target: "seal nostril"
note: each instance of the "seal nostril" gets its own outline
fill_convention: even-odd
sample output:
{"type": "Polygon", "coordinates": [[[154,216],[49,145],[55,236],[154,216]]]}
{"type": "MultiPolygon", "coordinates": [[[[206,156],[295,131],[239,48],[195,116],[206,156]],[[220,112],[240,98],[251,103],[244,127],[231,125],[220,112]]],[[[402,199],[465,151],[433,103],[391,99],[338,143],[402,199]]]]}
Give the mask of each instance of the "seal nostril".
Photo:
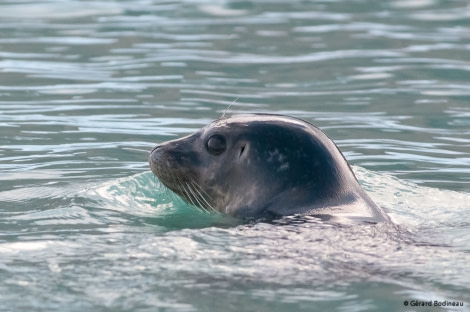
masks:
{"type": "Polygon", "coordinates": [[[161,147],[161,145],[158,145],[154,147],[150,153],[151,154],[157,149],[161,147]]]}

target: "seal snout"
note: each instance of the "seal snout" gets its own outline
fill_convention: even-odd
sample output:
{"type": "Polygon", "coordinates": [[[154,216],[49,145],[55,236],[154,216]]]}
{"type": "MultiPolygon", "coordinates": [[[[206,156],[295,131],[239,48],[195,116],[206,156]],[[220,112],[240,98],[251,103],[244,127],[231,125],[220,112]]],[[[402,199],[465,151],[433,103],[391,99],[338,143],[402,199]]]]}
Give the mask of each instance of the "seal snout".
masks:
{"type": "Polygon", "coordinates": [[[151,152],[148,160],[150,168],[154,175],[165,185],[171,189],[175,191],[176,185],[178,184],[176,180],[177,173],[175,173],[172,154],[166,147],[165,149],[165,144],[161,144],[154,147],[151,152]]]}
{"type": "Polygon", "coordinates": [[[171,148],[168,148],[168,144],[163,143],[158,145],[153,148],[149,156],[148,160],[151,171],[161,180],[166,180],[168,176],[172,176],[172,170],[175,164],[173,164],[175,156],[171,148]]]}
{"type": "Polygon", "coordinates": [[[161,156],[158,150],[161,148],[161,145],[158,145],[154,147],[150,153],[148,161],[149,161],[149,165],[152,172],[157,176],[159,175],[158,170],[158,162],[161,156]]]}
{"type": "Polygon", "coordinates": [[[187,145],[183,143],[186,140],[174,140],[176,141],[163,143],[154,147],[151,152],[148,159],[150,169],[161,182],[172,190],[177,192],[179,185],[184,182],[189,181],[193,178],[192,170],[189,170],[191,166],[197,163],[197,158],[192,153],[187,151],[187,145]]]}

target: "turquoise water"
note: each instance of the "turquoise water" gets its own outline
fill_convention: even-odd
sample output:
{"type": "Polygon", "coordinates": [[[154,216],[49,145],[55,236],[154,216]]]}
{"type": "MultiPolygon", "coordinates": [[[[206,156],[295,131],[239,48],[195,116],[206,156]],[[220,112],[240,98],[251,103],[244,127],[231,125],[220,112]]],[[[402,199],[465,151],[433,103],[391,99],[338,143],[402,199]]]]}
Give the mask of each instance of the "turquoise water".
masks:
{"type": "Polygon", "coordinates": [[[412,0],[408,1],[176,1],[1,1],[0,5],[0,311],[470,311],[470,7],[467,1],[412,0]],[[341,148],[367,192],[392,218],[397,226],[334,226],[313,220],[250,224],[225,216],[198,212],[164,189],[148,170],[147,157],[154,144],[191,133],[226,112],[272,112],[300,117],[321,127],[341,148]],[[463,302],[463,307],[418,307],[413,302],[463,302]]]}

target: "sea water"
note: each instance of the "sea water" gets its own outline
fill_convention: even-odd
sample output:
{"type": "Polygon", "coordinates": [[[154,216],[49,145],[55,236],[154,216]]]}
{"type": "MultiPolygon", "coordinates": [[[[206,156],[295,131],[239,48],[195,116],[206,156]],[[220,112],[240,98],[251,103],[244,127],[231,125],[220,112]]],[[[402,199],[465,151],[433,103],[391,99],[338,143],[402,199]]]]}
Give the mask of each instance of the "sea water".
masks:
{"type": "Polygon", "coordinates": [[[406,1],[205,1],[12,1],[0,2],[0,311],[470,311],[470,7],[467,1],[410,0],[406,1]],[[392,217],[394,225],[335,225],[308,218],[289,218],[272,222],[247,223],[221,214],[206,214],[188,205],[160,184],[149,170],[147,160],[150,150],[158,143],[189,134],[224,114],[264,112],[292,115],[320,126],[342,150],[367,193],[392,217]]]}

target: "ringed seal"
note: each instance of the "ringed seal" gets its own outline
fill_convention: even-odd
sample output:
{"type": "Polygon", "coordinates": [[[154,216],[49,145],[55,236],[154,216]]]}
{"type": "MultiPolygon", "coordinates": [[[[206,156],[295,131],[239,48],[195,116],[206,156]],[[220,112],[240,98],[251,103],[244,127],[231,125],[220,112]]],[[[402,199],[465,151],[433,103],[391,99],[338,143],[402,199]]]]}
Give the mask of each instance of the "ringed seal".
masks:
{"type": "Polygon", "coordinates": [[[295,214],[317,216],[328,219],[349,220],[374,223],[381,222],[389,222],[389,218],[369,197],[362,188],[344,157],[337,147],[320,129],[309,123],[296,118],[270,114],[247,114],[218,119],[191,135],[157,145],[152,151],[149,158],[150,168],[162,183],[181,197],[188,203],[208,211],[215,211],[243,218],[277,218],[295,214]]]}

